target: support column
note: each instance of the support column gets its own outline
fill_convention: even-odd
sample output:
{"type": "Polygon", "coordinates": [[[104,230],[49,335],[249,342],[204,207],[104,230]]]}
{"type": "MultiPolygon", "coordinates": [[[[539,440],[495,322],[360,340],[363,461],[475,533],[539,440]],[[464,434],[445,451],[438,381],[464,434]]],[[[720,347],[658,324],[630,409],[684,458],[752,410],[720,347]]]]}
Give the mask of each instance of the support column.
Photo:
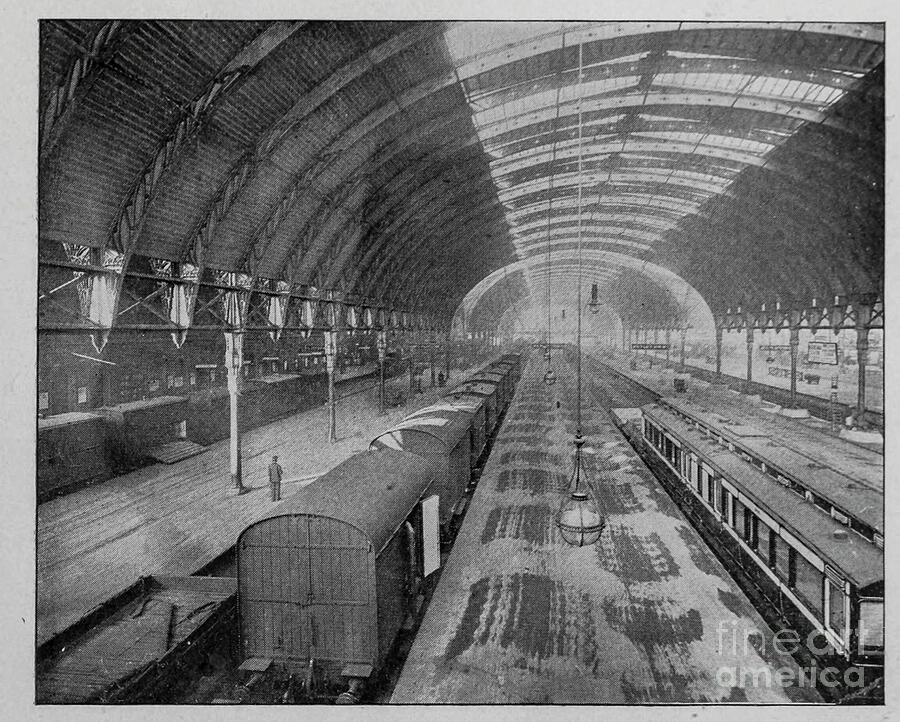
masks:
{"type": "Polygon", "coordinates": [[[666,367],[668,368],[670,364],[670,351],[671,337],[671,333],[670,329],[666,329],[665,332],[666,354],[666,367]]]}
{"type": "Polygon", "coordinates": [[[336,442],[336,410],[335,381],[334,377],[337,352],[337,331],[324,331],[324,346],[328,379],[329,430],[328,439],[330,443],[336,442]]]}
{"type": "Polygon", "coordinates": [[[746,367],[746,373],[745,392],[749,394],[751,392],[751,388],[753,377],[753,362],[754,340],[755,330],[749,323],[746,330],[746,348],[747,352],[746,367]]]}
{"type": "Polygon", "coordinates": [[[790,359],[790,408],[796,408],[797,365],[799,352],[799,326],[792,321],[789,331],[790,359]]]}
{"type": "Polygon", "coordinates": [[[680,329],[680,363],[683,368],[686,364],[686,357],[685,353],[686,345],[687,327],[680,329]]]}
{"type": "Polygon", "coordinates": [[[230,468],[232,487],[232,493],[241,494],[247,491],[242,482],[241,444],[238,399],[241,384],[243,332],[230,332],[225,334],[226,347],[225,352],[225,360],[230,407],[230,468]]]}
{"type": "Polygon", "coordinates": [[[445,380],[449,382],[450,377],[451,359],[451,332],[447,331],[445,338],[445,380]]]}
{"type": "Polygon", "coordinates": [[[377,339],[376,343],[377,347],[379,367],[379,414],[385,414],[385,370],[387,343],[387,334],[385,330],[380,330],[377,335],[377,339]]]}
{"type": "Polygon", "coordinates": [[[721,382],[721,367],[722,345],[723,330],[720,325],[716,325],[715,331],[716,351],[716,372],[719,382],[721,382]]]}
{"type": "Polygon", "coordinates": [[[436,339],[433,331],[431,332],[430,339],[430,375],[431,387],[434,388],[436,384],[436,375],[435,371],[436,355],[436,339]]]}
{"type": "Polygon", "coordinates": [[[868,325],[871,309],[867,306],[860,305],[856,310],[857,352],[858,376],[858,386],[856,410],[856,428],[868,429],[865,413],[866,409],[866,370],[868,359],[868,338],[869,330],[868,325]]]}
{"type": "Polygon", "coordinates": [[[409,379],[409,386],[407,404],[411,401],[414,395],[415,391],[414,377],[415,375],[414,344],[411,342],[408,347],[409,349],[408,363],[409,379]]]}
{"type": "Polygon", "coordinates": [[[628,347],[626,338],[627,330],[625,325],[623,322],[622,327],[622,351],[627,353],[628,347]]]}

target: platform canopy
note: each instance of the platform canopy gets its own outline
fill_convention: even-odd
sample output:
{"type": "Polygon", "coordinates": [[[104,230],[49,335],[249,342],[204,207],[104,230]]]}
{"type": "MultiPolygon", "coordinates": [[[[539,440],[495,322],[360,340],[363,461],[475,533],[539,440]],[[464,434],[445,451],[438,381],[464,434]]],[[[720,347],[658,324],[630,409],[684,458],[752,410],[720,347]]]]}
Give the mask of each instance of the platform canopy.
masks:
{"type": "MultiPolygon", "coordinates": [[[[95,248],[95,261],[117,269],[153,269],[160,260],[191,265],[199,275],[223,271],[385,301],[449,317],[469,290],[498,269],[522,262],[523,293],[543,297],[548,275],[559,287],[571,286],[578,220],[578,134],[582,134],[581,225],[587,268],[581,271],[613,294],[640,288],[633,275],[652,267],[665,269],[698,292],[714,313],[749,303],[809,304],[810,299],[880,295],[883,284],[884,26],[874,24],[678,22],[515,23],[232,21],[47,21],[41,22],[40,133],[40,255],[47,261],[95,248]]],[[[632,299],[626,313],[659,315],[660,304],[632,299]]],[[[674,290],[653,271],[645,284],[659,298],[674,290]]]]}

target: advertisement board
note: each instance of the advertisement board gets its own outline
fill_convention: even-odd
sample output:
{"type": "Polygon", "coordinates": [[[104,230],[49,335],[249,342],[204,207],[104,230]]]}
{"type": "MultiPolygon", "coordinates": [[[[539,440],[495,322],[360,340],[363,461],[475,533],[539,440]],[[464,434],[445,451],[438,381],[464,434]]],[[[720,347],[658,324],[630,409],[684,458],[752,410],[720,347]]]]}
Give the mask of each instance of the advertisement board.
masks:
{"type": "Polygon", "coordinates": [[[837,343],[810,341],[808,345],[808,363],[815,363],[822,364],[837,365],[837,343]]]}

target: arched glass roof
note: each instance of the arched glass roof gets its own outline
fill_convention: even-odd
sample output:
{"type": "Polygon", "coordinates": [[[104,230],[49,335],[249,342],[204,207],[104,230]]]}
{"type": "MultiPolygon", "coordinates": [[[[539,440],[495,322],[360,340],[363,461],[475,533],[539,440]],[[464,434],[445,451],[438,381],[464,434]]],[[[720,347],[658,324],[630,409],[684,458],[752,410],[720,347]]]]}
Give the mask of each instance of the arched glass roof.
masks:
{"type": "MultiPolygon", "coordinates": [[[[880,293],[883,285],[884,26],[879,24],[691,22],[429,22],[48,20],[41,23],[39,255],[43,260],[73,257],[95,248],[109,268],[143,269],[156,258],[190,265],[200,278],[223,272],[345,293],[449,316],[468,292],[495,270],[547,253],[567,253],[577,240],[580,181],[582,238],[598,278],[607,267],[603,252],[612,251],[680,275],[718,313],[741,302],[807,303],[810,298],[880,293]]],[[[529,264],[528,284],[540,277],[529,264]]]]}

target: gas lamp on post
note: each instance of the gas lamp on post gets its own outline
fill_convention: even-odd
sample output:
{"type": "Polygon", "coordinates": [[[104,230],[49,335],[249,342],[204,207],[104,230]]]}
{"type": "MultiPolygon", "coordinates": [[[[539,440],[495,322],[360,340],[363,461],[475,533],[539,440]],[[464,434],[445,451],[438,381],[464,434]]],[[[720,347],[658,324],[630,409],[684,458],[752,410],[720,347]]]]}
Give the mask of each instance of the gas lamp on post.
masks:
{"type": "MultiPolygon", "coordinates": [[[[560,509],[556,516],[556,524],[564,541],[569,545],[580,547],[592,545],[598,541],[605,527],[605,523],[584,468],[582,452],[584,441],[582,430],[582,306],[581,284],[582,264],[582,112],[581,104],[582,82],[582,47],[579,43],[578,101],[577,105],[578,125],[578,161],[577,250],[577,328],[576,371],[576,421],[574,467],[567,491],[560,503],[560,509]]],[[[592,303],[596,301],[596,283],[592,289],[592,303]]]]}

